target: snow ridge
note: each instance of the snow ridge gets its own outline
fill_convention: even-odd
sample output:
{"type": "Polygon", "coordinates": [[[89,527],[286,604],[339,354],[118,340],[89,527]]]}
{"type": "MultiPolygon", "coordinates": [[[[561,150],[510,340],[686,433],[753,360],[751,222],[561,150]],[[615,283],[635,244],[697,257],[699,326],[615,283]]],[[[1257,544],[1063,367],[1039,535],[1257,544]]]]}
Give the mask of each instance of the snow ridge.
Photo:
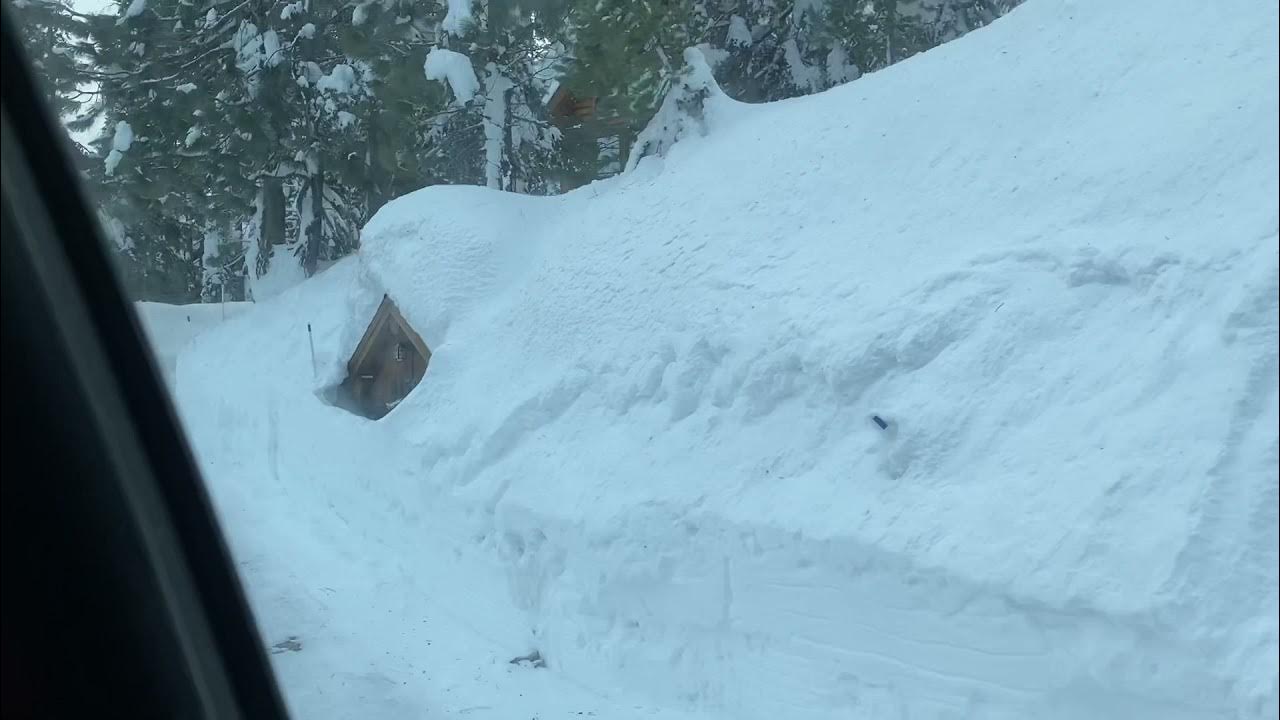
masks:
{"type": "Polygon", "coordinates": [[[1255,2],[1032,0],[988,28],[824,94],[761,106],[740,106],[705,86],[703,117],[655,140],[624,175],[548,199],[471,188],[433,187],[388,203],[363,230],[361,254],[198,336],[177,361],[177,395],[269,641],[299,637],[303,650],[273,656],[295,710],[305,717],[447,715],[488,718],[590,712],[609,718],[1267,718],[1277,714],[1277,294],[1280,290],[1277,7],[1255,2]],[[354,417],[324,401],[385,291],[434,352],[425,381],[380,422],[354,417]],[[534,671],[507,663],[536,649],[549,667],[534,671]]]}

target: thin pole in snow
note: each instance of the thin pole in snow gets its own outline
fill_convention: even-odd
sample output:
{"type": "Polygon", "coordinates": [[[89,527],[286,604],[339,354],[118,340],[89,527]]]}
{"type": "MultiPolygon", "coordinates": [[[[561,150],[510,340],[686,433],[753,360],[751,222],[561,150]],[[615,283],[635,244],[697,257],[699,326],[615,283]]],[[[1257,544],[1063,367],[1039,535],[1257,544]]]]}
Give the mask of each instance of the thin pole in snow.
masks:
{"type": "Polygon", "coordinates": [[[313,368],[313,377],[318,377],[318,371],[316,363],[314,344],[311,325],[308,322],[307,326],[308,338],[310,347],[311,361],[313,368]]]}

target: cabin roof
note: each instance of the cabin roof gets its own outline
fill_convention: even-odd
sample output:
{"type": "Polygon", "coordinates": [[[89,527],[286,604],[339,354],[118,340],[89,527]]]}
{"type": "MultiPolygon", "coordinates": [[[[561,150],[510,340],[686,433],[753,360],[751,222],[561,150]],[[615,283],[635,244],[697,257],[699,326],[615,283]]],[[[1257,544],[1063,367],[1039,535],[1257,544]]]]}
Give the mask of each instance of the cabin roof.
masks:
{"type": "Polygon", "coordinates": [[[428,359],[432,356],[427,345],[403,316],[388,295],[384,294],[383,299],[359,342],[348,363],[348,373],[355,374],[367,358],[374,345],[377,338],[388,323],[397,323],[404,334],[424,358],[428,359]]]}
{"type": "Polygon", "coordinates": [[[591,120],[596,114],[598,98],[594,96],[576,96],[565,84],[560,84],[547,102],[547,111],[553,122],[576,121],[591,120]]]}
{"type": "Polygon", "coordinates": [[[552,105],[552,101],[562,88],[562,84],[559,79],[551,81],[542,99],[544,105],[548,106],[552,105]]]}
{"type": "Polygon", "coordinates": [[[569,91],[568,87],[560,83],[557,83],[556,89],[550,94],[545,104],[553,114],[555,113],[566,100],[572,97],[572,93],[569,91]]]}

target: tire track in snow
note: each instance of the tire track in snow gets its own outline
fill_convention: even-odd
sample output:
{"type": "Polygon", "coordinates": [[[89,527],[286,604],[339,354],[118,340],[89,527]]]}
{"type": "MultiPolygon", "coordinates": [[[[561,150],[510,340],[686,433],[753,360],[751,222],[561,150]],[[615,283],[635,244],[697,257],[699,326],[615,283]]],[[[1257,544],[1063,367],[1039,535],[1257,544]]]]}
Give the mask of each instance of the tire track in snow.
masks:
{"type": "MultiPolygon", "coordinates": [[[[563,581],[543,588],[544,596],[532,612],[544,638],[571,637],[573,628],[604,627],[605,641],[558,645],[558,654],[573,667],[614,668],[653,684],[647,690],[737,718],[824,718],[859,706],[845,694],[850,682],[875,696],[880,718],[956,713],[964,717],[1107,717],[1090,710],[1114,700],[1132,717],[1221,718],[1230,703],[1210,661],[1150,617],[1120,617],[1085,608],[1054,607],[969,582],[946,571],[918,568],[905,558],[850,540],[815,542],[760,528],[748,531],[759,540],[735,544],[755,551],[725,553],[746,528],[703,516],[696,518],[701,530],[677,548],[661,535],[636,534],[670,524],[659,518],[637,521],[605,543],[582,538],[583,528],[530,514],[521,522],[545,532],[543,557],[553,557],[563,581]],[[614,553],[643,542],[652,564],[621,563],[614,553]],[[575,609],[572,617],[559,617],[555,608],[566,605],[575,609]]],[[[549,570],[532,563],[520,571],[540,575],[549,570]]]]}

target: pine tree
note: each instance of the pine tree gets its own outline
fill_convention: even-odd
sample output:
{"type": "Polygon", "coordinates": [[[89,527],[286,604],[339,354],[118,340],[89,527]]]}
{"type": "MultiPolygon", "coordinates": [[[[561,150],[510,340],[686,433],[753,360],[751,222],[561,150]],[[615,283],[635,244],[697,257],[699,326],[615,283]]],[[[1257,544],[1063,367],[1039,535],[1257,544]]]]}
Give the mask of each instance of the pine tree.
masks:
{"type": "Polygon", "coordinates": [[[623,157],[680,76],[684,50],[696,46],[727,95],[741,100],[766,101],[821,91],[897,61],[991,21],[1017,0],[473,0],[468,13],[457,1],[369,0],[121,0],[109,16],[80,15],[57,0],[19,0],[28,18],[24,25],[59,104],[58,112],[82,125],[99,118],[105,123],[85,170],[132,272],[152,292],[212,298],[291,263],[307,275],[358,247],[358,229],[388,200],[431,183],[478,184],[515,192],[545,193],[621,170],[623,157]],[[599,98],[592,121],[551,124],[545,105],[557,81],[580,97],[599,98]]]}
{"type": "Polygon", "coordinates": [[[919,0],[919,15],[928,31],[931,45],[941,44],[957,38],[971,31],[985,26],[1007,13],[1020,4],[1022,0],[919,0]]]}
{"type": "Polygon", "coordinates": [[[612,114],[630,119],[632,125],[642,125],[654,112],[683,66],[682,53],[686,48],[710,41],[718,20],[701,0],[576,0],[570,9],[567,20],[572,44],[572,61],[566,69],[565,80],[578,94],[597,97],[612,114]]]}
{"type": "Polygon", "coordinates": [[[51,111],[74,131],[87,130],[93,118],[85,112],[92,95],[83,86],[87,81],[86,70],[90,55],[88,40],[89,28],[82,15],[74,10],[66,0],[15,0],[12,4],[13,15],[18,25],[25,50],[36,76],[44,84],[51,111]]]}
{"type": "Polygon", "coordinates": [[[104,181],[121,200],[152,214],[172,214],[171,208],[185,208],[182,221],[201,227],[233,228],[229,235],[239,235],[244,270],[254,277],[270,272],[272,262],[297,262],[310,275],[322,262],[351,252],[357,244],[357,228],[369,217],[369,206],[384,203],[395,190],[369,169],[376,163],[385,168],[391,156],[370,145],[370,127],[386,132],[375,115],[374,68],[369,62],[350,57],[343,46],[353,41],[351,5],[305,0],[288,4],[211,2],[199,7],[176,0],[152,0],[153,5],[131,13],[137,2],[122,10],[116,23],[101,32],[106,70],[101,76],[109,121],[125,122],[134,141],[119,149],[113,136],[100,140],[104,181]]]}
{"type": "MultiPolygon", "coordinates": [[[[449,116],[442,118],[433,141],[438,146],[448,143],[466,155],[478,156],[485,184],[491,188],[526,193],[552,192],[562,159],[558,151],[560,135],[547,118],[543,100],[548,90],[547,71],[552,68],[557,45],[547,23],[547,4],[533,5],[542,9],[540,14],[522,3],[475,1],[470,17],[439,35],[440,45],[429,54],[423,69],[428,77],[448,83],[453,98],[449,116]]],[[[453,155],[452,165],[466,167],[468,161],[453,155]]]]}
{"type": "Polygon", "coordinates": [[[605,111],[626,116],[633,134],[649,120],[672,85],[671,59],[686,47],[700,47],[724,93],[743,102],[767,102],[821,91],[883,68],[988,23],[1018,4],[1021,0],[666,0],[575,0],[570,15],[570,62],[564,71],[565,81],[584,94],[600,94],[605,111]]]}
{"type": "Polygon", "coordinates": [[[825,32],[826,6],[822,0],[777,3],[766,0],[737,0],[723,42],[729,58],[718,67],[718,77],[728,95],[746,102],[765,102],[817,92],[848,79],[838,72],[831,78],[826,66],[831,47],[830,33],[825,32]]]}
{"type": "Polygon", "coordinates": [[[560,80],[576,97],[596,97],[595,115],[590,121],[574,122],[565,129],[563,160],[575,184],[620,171],[639,131],[645,126],[677,79],[683,65],[682,52],[693,45],[710,48],[728,25],[730,14],[726,0],[573,0],[567,7],[563,40],[567,50],[556,67],[560,80]]]}
{"type": "Polygon", "coordinates": [[[350,23],[341,28],[341,44],[346,54],[368,66],[372,72],[369,92],[357,118],[355,141],[347,154],[359,164],[366,219],[389,200],[442,179],[431,129],[436,118],[449,102],[443,88],[424,77],[422,69],[427,52],[435,43],[435,27],[443,16],[438,4],[389,0],[365,0],[353,8],[350,23]]]}

